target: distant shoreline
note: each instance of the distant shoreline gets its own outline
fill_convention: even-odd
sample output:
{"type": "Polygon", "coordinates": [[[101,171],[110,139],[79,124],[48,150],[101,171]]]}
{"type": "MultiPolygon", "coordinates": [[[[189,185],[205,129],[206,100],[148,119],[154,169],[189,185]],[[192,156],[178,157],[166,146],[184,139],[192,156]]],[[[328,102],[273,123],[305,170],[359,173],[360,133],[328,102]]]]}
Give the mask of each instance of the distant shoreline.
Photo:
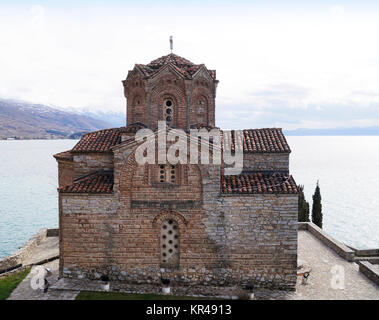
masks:
{"type": "MultiPolygon", "coordinates": [[[[325,134],[311,134],[313,133],[305,134],[301,134],[290,132],[283,131],[284,135],[287,136],[309,137],[334,137],[332,136],[339,137],[370,137],[379,136],[379,134],[325,134]]],[[[18,141],[37,140],[79,140],[80,138],[81,137],[77,137],[73,138],[1,138],[0,141],[18,141]]]]}
{"type": "Polygon", "coordinates": [[[0,141],[19,141],[36,140],[78,140],[81,138],[1,138],[0,141]]]}

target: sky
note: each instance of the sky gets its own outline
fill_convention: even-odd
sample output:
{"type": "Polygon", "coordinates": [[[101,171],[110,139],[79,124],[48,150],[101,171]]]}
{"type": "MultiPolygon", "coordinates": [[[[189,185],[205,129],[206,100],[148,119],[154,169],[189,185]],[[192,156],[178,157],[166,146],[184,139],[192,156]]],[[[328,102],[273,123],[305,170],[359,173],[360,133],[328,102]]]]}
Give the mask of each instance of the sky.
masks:
{"type": "Polygon", "coordinates": [[[281,127],[285,129],[310,128],[365,127],[379,126],[379,1],[274,1],[270,0],[262,1],[137,1],[54,1],[0,0],[0,97],[23,100],[66,108],[125,112],[125,101],[121,82],[136,63],[146,63],[169,53],[169,35],[174,36],[174,52],[195,63],[203,63],[210,69],[216,69],[219,82],[216,100],[216,125],[225,128],[281,127]]]}

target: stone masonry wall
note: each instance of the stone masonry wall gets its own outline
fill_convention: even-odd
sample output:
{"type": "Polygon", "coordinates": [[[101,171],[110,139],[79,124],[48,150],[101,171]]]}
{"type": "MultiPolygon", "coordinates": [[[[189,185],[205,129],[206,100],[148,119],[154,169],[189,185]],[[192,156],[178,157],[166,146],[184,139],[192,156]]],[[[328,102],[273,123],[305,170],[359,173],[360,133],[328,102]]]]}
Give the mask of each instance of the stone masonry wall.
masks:
{"type": "Polygon", "coordinates": [[[62,222],[62,241],[63,275],[70,277],[97,279],[103,274],[107,274],[114,280],[127,281],[133,283],[152,283],[159,284],[161,275],[159,235],[161,222],[169,218],[178,222],[180,235],[180,265],[178,269],[164,269],[163,276],[173,280],[175,284],[183,285],[190,284],[224,286],[234,284],[241,285],[254,284],[258,286],[288,289],[292,289],[296,282],[297,222],[296,218],[297,197],[269,195],[249,197],[225,197],[221,199],[222,207],[213,215],[208,215],[200,208],[182,208],[178,211],[158,208],[137,208],[129,212],[121,212],[117,207],[112,196],[84,196],[79,197],[65,194],[62,200],[63,217],[62,222]]]}
{"type": "Polygon", "coordinates": [[[79,154],[75,154],[73,158],[74,164],[74,174],[75,178],[91,173],[98,170],[113,170],[113,153],[81,153],[79,154]]]}
{"type": "Polygon", "coordinates": [[[255,153],[253,154],[244,154],[244,170],[257,171],[289,171],[289,153],[255,153]]]}
{"type": "Polygon", "coordinates": [[[297,252],[297,221],[298,199],[297,195],[283,195],[263,194],[265,195],[233,196],[223,197],[221,212],[220,216],[225,220],[225,241],[227,249],[225,252],[226,258],[233,270],[241,272],[244,277],[255,283],[270,287],[289,289],[294,288],[296,284],[297,252]]]}
{"type": "Polygon", "coordinates": [[[72,161],[68,161],[58,160],[58,186],[60,187],[72,184],[74,179],[74,164],[72,161]]]}

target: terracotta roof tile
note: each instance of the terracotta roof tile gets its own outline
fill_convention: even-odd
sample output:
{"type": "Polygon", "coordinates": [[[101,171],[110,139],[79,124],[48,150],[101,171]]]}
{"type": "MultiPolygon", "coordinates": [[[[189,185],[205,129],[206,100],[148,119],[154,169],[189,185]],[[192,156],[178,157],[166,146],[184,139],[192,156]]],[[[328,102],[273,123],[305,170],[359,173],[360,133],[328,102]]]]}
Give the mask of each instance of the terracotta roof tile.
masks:
{"type": "MultiPolygon", "coordinates": [[[[191,79],[193,75],[197,72],[202,65],[200,64],[195,64],[188,60],[175,54],[171,53],[171,54],[161,57],[152,61],[146,65],[140,64],[136,64],[137,68],[139,68],[145,76],[150,76],[154,74],[159,70],[165,65],[170,63],[176,67],[177,71],[181,73],[186,78],[191,79]]],[[[215,70],[208,70],[211,77],[215,80],[216,78],[216,74],[215,70]]]]}
{"type": "Polygon", "coordinates": [[[113,189],[113,185],[114,181],[113,176],[113,172],[103,171],[105,172],[97,172],[76,180],[72,185],[62,187],[57,189],[59,192],[64,193],[111,193],[113,189]]]}
{"type": "Polygon", "coordinates": [[[244,153],[290,153],[291,151],[289,146],[282,132],[282,128],[266,128],[264,129],[248,129],[242,130],[243,134],[242,139],[236,136],[235,130],[231,130],[231,139],[226,139],[225,143],[228,147],[231,143],[231,150],[235,152],[236,145],[243,146],[244,153]]]}
{"type": "Polygon", "coordinates": [[[112,146],[118,145],[121,141],[121,132],[124,128],[110,128],[112,129],[107,129],[93,132],[83,135],[81,139],[74,147],[70,152],[108,152],[112,146]]]}
{"type": "Polygon", "coordinates": [[[52,156],[58,160],[62,160],[71,161],[73,160],[73,156],[70,150],[62,152],[61,152],[54,155],[52,156]]]}
{"type": "MultiPolygon", "coordinates": [[[[244,153],[290,153],[291,151],[289,146],[280,128],[267,128],[263,129],[248,129],[242,130],[243,134],[242,139],[238,139],[235,130],[231,130],[231,141],[227,138],[225,143],[227,146],[231,145],[231,150],[235,151],[236,144],[242,145],[244,153]]],[[[81,139],[74,147],[71,151],[71,153],[80,152],[110,152],[112,147],[121,143],[121,133],[136,133],[138,130],[147,127],[142,123],[135,123],[126,127],[107,129],[93,132],[85,134],[81,139]]],[[[191,128],[197,128],[199,129],[204,127],[209,130],[213,129],[215,127],[200,125],[191,125],[191,128]]],[[[54,155],[60,157],[69,157],[68,151],[65,153],[54,155]]]]}
{"type": "Polygon", "coordinates": [[[221,192],[224,194],[264,194],[268,193],[275,194],[298,194],[298,189],[293,177],[283,173],[276,173],[272,174],[255,172],[243,173],[239,175],[225,176],[221,176],[221,192]]]}

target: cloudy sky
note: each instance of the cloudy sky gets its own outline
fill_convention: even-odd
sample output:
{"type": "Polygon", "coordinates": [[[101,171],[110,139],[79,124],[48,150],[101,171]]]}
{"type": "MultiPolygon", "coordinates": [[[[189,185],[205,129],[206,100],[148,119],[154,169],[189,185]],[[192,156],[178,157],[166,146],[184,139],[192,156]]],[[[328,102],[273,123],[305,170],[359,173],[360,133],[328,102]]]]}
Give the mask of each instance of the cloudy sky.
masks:
{"type": "Polygon", "coordinates": [[[286,129],[379,126],[379,1],[251,1],[148,1],[54,1],[0,0],[0,98],[11,98],[72,108],[124,112],[125,106],[121,82],[135,63],[146,63],[169,52],[169,36],[174,35],[174,52],[196,63],[205,63],[208,68],[217,70],[217,76],[220,81],[217,94],[216,120],[219,127],[230,128],[279,126],[286,129]]]}

